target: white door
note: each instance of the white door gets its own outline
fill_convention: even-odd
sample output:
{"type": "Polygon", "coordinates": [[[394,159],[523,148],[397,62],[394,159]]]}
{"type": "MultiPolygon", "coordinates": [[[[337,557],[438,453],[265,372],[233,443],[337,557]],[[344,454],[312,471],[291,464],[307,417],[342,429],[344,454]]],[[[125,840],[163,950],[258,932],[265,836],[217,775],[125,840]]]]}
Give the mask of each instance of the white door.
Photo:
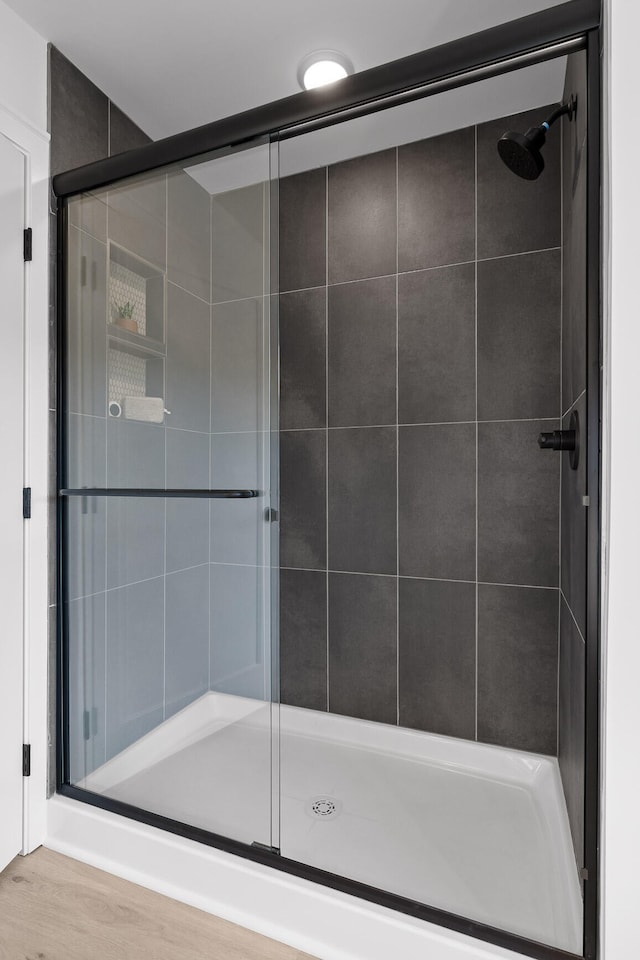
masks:
{"type": "Polygon", "coordinates": [[[23,673],[23,523],[22,497],[23,483],[23,404],[24,260],[23,233],[25,225],[25,160],[23,154],[8,140],[0,134],[0,564],[0,871],[22,848],[22,807],[23,673]]]}

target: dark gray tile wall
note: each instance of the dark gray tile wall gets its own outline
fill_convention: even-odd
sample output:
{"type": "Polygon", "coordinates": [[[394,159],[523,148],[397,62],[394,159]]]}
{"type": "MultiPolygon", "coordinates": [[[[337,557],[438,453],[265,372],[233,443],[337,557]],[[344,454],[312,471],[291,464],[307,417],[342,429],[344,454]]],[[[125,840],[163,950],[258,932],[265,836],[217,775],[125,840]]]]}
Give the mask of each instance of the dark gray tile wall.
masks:
{"type": "Polygon", "coordinates": [[[376,279],[330,286],[328,292],[328,402],[328,423],[329,427],[373,426],[392,422],[395,417],[396,395],[396,365],[394,361],[396,346],[395,316],[396,308],[396,277],[376,279]]]}
{"type": "Polygon", "coordinates": [[[210,204],[206,202],[202,187],[190,177],[177,172],[167,178],[167,214],[169,225],[167,233],[167,274],[170,281],[200,298],[208,305],[211,299],[211,259],[210,204]]]}
{"type": "Polygon", "coordinates": [[[209,565],[203,564],[167,575],[165,589],[166,614],[165,627],[165,716],[169,716],[181,709],[209,689],[210,626],[209,621],[209,592],[210,586],[209,565]]]}
{"type": "MultiPolygon", "coordinates": [[[[269,447],[265,369],[269,328],[269,192],[267,183],[258,183],[211,197],[211,261],[210,442],[210,483],[213,488],[252,488],[260,491],[268,487],[269,447]]],[[[271,529],[265,517],[265,500],[261,496],[255,499],[215,500],[210,503],[210,690],[260,699],[269,696],[271,684],[268,625],[264,614],[268,586],[264,560],[271,529]]],[[[318,463],[318,452],[303,443],[290,453],[295,463],[313,473],[318,463]]],[[[289,548],[295,551],[300,544],[291,543],[289,548]]]]}
{"type": "Polygon", "coordinates": [[[540,431],[558,429],[559,420],[524,420],[519,421],[483,423],[478,424],[478,577],[484,582],[553,587],[558,585],[558,534],[560,459],[538,449],[537,439],[540,431]]]}
{"type": "Polygon", "coordinates": [[[584,758],[585,744],[585,693],[586,651],[584,639],[563,596],[561,600],[560,621],[560,664],[558,736],[558,756],[577,864],[580,869],[584,863],[584,802],[585,768],[584,758]]]}
{"type": "Polygon", "coordinates": [[[476,711],[476,584],[472,583],[402,578],[399,583],[399,725],[469,739],[475,739],[476,711]]]}
{"type": "MultiPolygon", "coordinates": [[[[73,458],[81,469],[67,479],[75,485],[105,485],[106,461],[100,452],[106,450],[105,430],[106,384],[106,346],[105,331],[107,218],[105,202],[98,198],[86,197],[70,211],[70,223],[79,229],[70,231],[69,244],[70,294],[69,409],[79,414],[76,425],[70,424],[70,442],[79,441],[73,458]]],[[[76,716],[73,728],[79,739],[72,748],[71,773],[77,779],[105,760],[106,743],[104,690],[106,506],[87,500],[69,507],[70,534],[75,547],[70,558],[70,597],[85,597],[72,602],[69,612],[72,635],[84,638],[83,648],[72,661],[84,666],[72,681],[71,704],[76,716]]],[[[54,46],[50,44],[48,72],[49,130],[51,137],[51,175],[146,143],[150,139],[94,84],[54,46]]],[[[51,262],[49,348],[51,429],[50,433],[49,588],[50,615],[49,620],[49,715],[50,743],[49,788],[52,793],[55,784],[56,569],[55,564],[56,520],[55,512],[56,458],[54,421],[57,404],[56,372],[57,356],[56,325],[56,209],[52,195],[50,211],[51,262]]]]}
{"type": "Polygon", "coordinates": [[[480,583],[478,589],[478,705],[477,710],[478,738],[486,742],[498,743],[539,753],[555,754],[557,737],[558,619],[558,591],[531,587],[515,587],[480,583]]]}
{"type": "Polygon", "coordinates": [[[562,385],[562,429],[568,429],[571,413],[577,411],[581,427],[583,447],[577,470],[571,470],[568,455],[563,456],[560,500],[561,520],[561,581],[560,653],[558,754],[578,869],[583,866],[583,834],[586,650],[587,508],[583,499],[588,495],[585,438],[587,412],[586,383],[586,177],[586,85],[585,54],[579,53],[568,58],[564,97],[577,96],[578,109],[574,121],[562,120],[563,146],[562,174],[563,194],[562,216],[563,222],[562,385]]]}
{"type": "Polygon", "coordinates": [[[453,580],[474,580],[476,570],[476,429],[474,423],[451,423],[405,426],[399,427],[398,480],[398,535],[400,575],[453,580]]]}
{"type": "Polygon", "coordinates": [[[402,272],[470,261],[475,258],[475,128],[471,127],[437,137],[402,146],[398,150],[398,268],[402,272]]]}
{"type": "Polygon", "coordinates": [[[113,155],[142,146],[152,141],[122,110],[120,110],[110,99],[109,104],[109,155],[113,155]]]}
{"type": "Polygon", "coordinates": [[[279,186],[279,200],[280,290],[284,292],[323,286],[326,281],[326,247],[327,198],[326,169],[322,168],[281,179],[279,186]]]}
{"type": "Polygon", "coordinates": [[[283,702],[296,706],[324,710],[327,702],[327,577],[324,571],[282,569],[280,573],[281,614],[280,621],[280,691],[283,702]]]}
{"type": "MultiPolygon", "coordinates": [[[[212,562],[258,564],[262,562],[260,553],[264,520],[261,515],[264,507],[260,499],[237,501],[217,500],[210,503],[211,523],[211,543],[210,558],[212,562]]],[[[213,434],[211,438],[211,484],[213,488],[245,488],[260,489],[263,485],[261,468],[266,457],[263,434],[249,431],[244,433],[213,434]]]]}
{"type": "MultiPolygon", "coordinates": [[[[105,656],[106,594],[101,592],[72,602],[68,606],[69,652],[69,758],[71,776],[75,782],[84,777],[87,770],[93,769],[104,762],[106,748],[104,719],[105,713],[105,656]]],[[[55,685],[49,694],[55,697],[55,685]]],[[[54,621],[49,629],[56,629],[54,621]]]]}
{"type": "MultiPolygon", "coordinates": [[[[262,347],[263,307],[261,298],[244,298],[240,300],[213,305],[211,332],[211,358],[210,363],[212,379],[211,400],[211,425],[213,433],[257,430],[257,419],[262,387],[262,347]]],[[[210,369],[206,349],[201,361],[203,374],[210,369]]],[[[181,339],[182,331],[179,327],[176,332],[176,339],[181,339]]],[[[185,356],[185,369],[189,366],[190,358],[185,356]]],[[[194,351],[200,348],[194,343],[194,351]]]]}
{"type": "MultiPolygon", "coordinates": [[[[221,270],[227,279],[223,299],[251,294],[258,298],[245,326],[234,316],[236,341],[227,352],[230,358],[248,355],[249,375],[257,382],[255,363],[261,349],[264,260],[263,189],[261,185],[241,197],[227,195],[215,208],[208,193],[184,172],[75,201],[70,208],[70,265],[69,434],[71,486],[209,486],[211,474],[221,475],[219,463],[213,469],[211,432],[212,278],[219,293],[221,270]],[[107,418],[107,240],[115,241],[167,274],[166,355],[160,383],[170,412],[164,426],[107,418]],[[243,274],[233,273],[240,243],[244,244],[243,274]],[[218,259],[212,259],[212,232],[218,259]]],[[[72,777],[81,777],[209,688],[212,655],[209,616],[211,578],[210,509],[206,501],[124,499],[106,502],[87,499],[69,503],[69,574],[71,641],[76,646],[78,670],[72,678],[73,740],[72,777]],[[107,669],[106,700],[104,678],[105,657],[107,669]]],[[[150,139],[53,46],[50,50],[50,123],[53,173],[141,145],[150,139]]],[[[239,594],[245,608],[257,615],[260,585],[254,572],[239,594]]],[[[217,400],[221,418],[235,400],[228,383],[218,376],[217,400]]],[[[55,338],[50,347],[52,421],[55,410],[55,338]]],[[[54,626],[55,568],[51,563],[51,622],[54,626]]],[[[55,630],[51,627],[51,671],[55,671],[55,630]]],[[[229,538],[222,521],[215,529],[223,545],[229,538]]],[[[228,418],[219,429],[246,429],[246,422],[230,424],[228,418]]],[[[55,288],[51,286],[52,330],[55,326],[55,288]]],[[[239,649],[256,646],[255,630],[239,649]]],[[[247,400],[248,407],[255,422],[255,395],[247,400]]],[[[255,479],[256,442],[249,461],[255,479]]],[[[246,536],[235,539],[246,552],[246,536]]],[[[56,475],[51,470],[52,506],[56,475]]],[[[56,542],[52,525],[51,553],[56,542]]]]}
{"type": "Polygon", "coordinates": [[[476,310],[475,263],[466,263],[439,269],[424,270],[398,275],[398,418],[400,423],[444,423],[475,420],[476,402],[475,363],[476,310]]]}
{"type": "Polygon", "coordinates": [[[264,235],[265,225],[264,186],[260,183],[249,187],[228,192],[213,198],[211,210],[212,286],[212,302],[217,303],[261,296],[264,291],[265,252],[264,235]]]}
{"type": "Polygon", "coordinates": [[[109,759],[160,723],[164,715],[164,602],[165,586],[163,576],[126,586],[106,592],[106,754],[109,759]]]}
{"type": "Polygon", "coordinates": [[[175,428],[207,433],[210,428],[210,412],[211,380],[210,363],[211,313],[209,304],[201,300],[173,283],[169,283],[167,293],[167,350],[166,373],[166,401],[170,414],[167,421],[175,428]]]}
{"type": "Polygon", "coordinates": [[[250,697],[260,697],[260,684],[254,677],[264,672],[265,664],[261,654],[263,647],[264,606],[263,593],[264,583],[263,570],[255,565],[236,565],[225,563],[211,563],[210,568],[211,663],[210,668],[210,688],[221,692],[250,697]]]}
{"type": "Polygon", "coordinates": [[[326,345],[327,335],[326,312],[326,288],[319,288],[284,294],[280,297],[279,312],[280,355],[281,361],[280,398],[280,426],[282,430],[325,428],[327,419],[326,400],[326,345]]]}
{"type": "Polygon", "coordinates": [[[397,654],[396,635],[397,613],[397,592],[395,578],[352,574],[330,573],[328,579],[328,627],[330,639],[329,656],[328,709],[334,713],[387,723],[397,723],[397,654]]]}
{"type": "Polygon", "coordinates": [[[280,276],[281,292],[281,564],[281,672],[283,702],[555,755],[557,724],[560,463],[557,457],[538,450],[538,432],[558,426],[561,416],[561,322],[560,155],[558,138],[550,138],[547,169],[533,191],[502,169],[495,145],[505,125],[528,126],[529,115],[459,131],[286,179],[280,193],[280,276]],[[295,217],[306,210],[303,230],[295,217]]]}
{"type": "Polygon", "coordinates": [[[393,575],[396,571],[397,559],[396,480],[397,460],[396,446],[397,440],[396,430],[391,427],[332,429],[328,435],[328,563],[331,570],[393,575]]]}
{"type": "Polygon", "coordinates": [[[396,225],[396,150],[389,150],[346,161],[329,167],[327,176],[328,254],[328,276],[330,284],[366,278],[383,276],[396,271],[397,244],[396,225]]]}
{"type": "Polygon", "coordinates": [[[513,257],[506,256],[478,263],[477,314],[478,358],[478,415],[480,420],[526,419],[558,416],[560,384],[560,319],[561,257],[559,248],[554,250],[513,257]]]}
{"type": "Polygon", "coordinates": [[[314,430],[285,431],[281,436],[280,443],[281,528],[280,553],[281,564],[285,567],[308,569],[326,569],[327,558],[326,545],[326,477],[327,443],[326,431],[314,430]]]}
{"type": "Polygon", "coordinates": [[[108,210],[109,238],[121,246],[159,267],[163,272],[166,268],[167,238],[167,188],[166,177],[154,175],[142,182],[130,183],[125,182],[111,189],[108,195],[108,210]]]}
{"type": "Polygon", "coordinates": [[[51,152],[50,159],[52,176],[65,170],[102,159],[109,155],[109,98],[54,46],[49,45],[49,131],[51,135],[51,152]]]}

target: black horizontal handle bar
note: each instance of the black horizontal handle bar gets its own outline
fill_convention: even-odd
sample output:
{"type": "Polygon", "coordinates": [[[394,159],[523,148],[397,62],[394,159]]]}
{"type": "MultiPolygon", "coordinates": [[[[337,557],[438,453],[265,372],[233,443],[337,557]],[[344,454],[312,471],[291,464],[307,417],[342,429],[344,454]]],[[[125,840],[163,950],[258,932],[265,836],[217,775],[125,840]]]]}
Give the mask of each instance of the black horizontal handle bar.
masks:
{"type": "Polygon", "coordinates": [[[260,492],[253,489],[185,489],[139,488],[81,488],[77,489],[60,489],[59,494],[64,497],[100,497],[177,498],[230,499],[241,499],[256,498],[260,496],[260,492]]]}

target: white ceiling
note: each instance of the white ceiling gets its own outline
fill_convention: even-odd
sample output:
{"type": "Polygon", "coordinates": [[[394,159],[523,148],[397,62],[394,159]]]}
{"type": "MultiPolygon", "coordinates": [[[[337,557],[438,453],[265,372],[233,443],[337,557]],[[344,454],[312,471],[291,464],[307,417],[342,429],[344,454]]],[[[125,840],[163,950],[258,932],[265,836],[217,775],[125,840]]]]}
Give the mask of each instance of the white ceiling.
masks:
{"type": "Polygon", "coordinates": [[[332,48],[345,52],[358,71],[554,5],[558,0],[296,0],[138,0],[4,0],[20,16],[75,63],[155,140],[297,92],[296,71],[299,61],[313,49],[332,48]]]}

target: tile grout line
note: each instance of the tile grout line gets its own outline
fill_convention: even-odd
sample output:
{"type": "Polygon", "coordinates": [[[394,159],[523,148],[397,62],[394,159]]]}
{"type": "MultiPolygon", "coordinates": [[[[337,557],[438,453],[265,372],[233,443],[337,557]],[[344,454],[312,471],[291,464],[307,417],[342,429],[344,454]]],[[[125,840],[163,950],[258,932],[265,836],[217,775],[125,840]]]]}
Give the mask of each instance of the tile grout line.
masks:
{"type": "MultiPolygon", "coordinates": [[[[405,427],[425,427],[467,425],[476,423],[487,424],[553,422],[557,423],[560,417],[546,417],[484,420],[464,420],[446,421],[370,424],[358,424],[328,427],[329,430],[370,429],[382,429],[396,426],[405,427]]],[[[164,429],[168,432],[196,434],[205,437],[209,435],[204,431],[181,427],[173,427],[168,425],[164,428],[159,425],[143,421],[129,420],[122,418],[122,422],[141,423],[152,429],[164,429]]],[[[268,430],[233,430],[231,431],[215,431],[211,436],[236,436],[240,435],[269,434],[268,430]]],[[[324,427],[315,427],[283,428],[279,433],[312,432],[328,429],[324,427]]],[[[69,417],[79,417],[110,422],[112,417],[87,414],[71,411],[69,417]]],[[[584,395],[584,391],[572,406],[584,395]]],[[[563,419],[571,409],[571,408],[563,415],[563,419]]],[[[55,413],[55,409],[48,412],[55,413]]]]}
{"type": "MultiPolygon", "coordinates": [[[[371,429],[386,429],[398,426],[403,428],[420,427],[452,426],[463,425],[488,424],[523,423],[537,423],[547,421],[557,423],[559,418],[556,416],[550,417],[511,419],[446,421],[415,423],[399,423],[350,425],[329,427],[329,431],[342,430],[371,429]]],[[[311,432],[328,429],[324,427],[302,427],[300,428],[284,428],[280,433],[311,432]]],[[[256,431],[230,431],[230,433],[252,433],[256,431]]]]}
{"type": "MultiPolygon", "coordinates": [[[[472,584],[477,583],[482,586],[554,591],[558,590],[557,586],[530,584],[512,583],[493,581],[462,580],[450,578],[422,577],[414,575],[402,574],[399,579],[429,582],[457,583],[472,584]]],[[[329,569],[330,574],[354,576],[363,576],[389,578],[395,578],[397,573],[382,573],[378,572],[329,569]]],[[[325,568],[310,568],[283,566],[280,569],[301,572],[309,572],[321,574],[325,572],[325,568]]],[[[256,567],[256,564],[225,563],[221,561],[213,561],[215,565],[228,566],[256,567]]]]}
{"type": "MultiPolygon", "coordinates": [[[[345,570],[336,570],[320,568],[303,568],[283,566],[281,570],[322,574],[326,572],[333,575],[360,576],[387,578],[397,578],[395,573],[388,574],[345,570]]],[[[161,573],[151,577],[136,581],[120,584],[90,593],[71,597],[68,603],[73,603],[131,587],[140,584],[164,578],[161,573]]],[[[167,578],[185,572],[207,566],[237,567],[251,569],[262,569],[260,564],[214,561],[209,564],[205,562],[191,566],[168,571],[167,578]]],[[[478,581],[480,586],[534,590],[557,591],[559,587],[528,584],[515,584],[500,582],[478,581]]],[[[475,580],[460,580],[441,578],[420,577],[412,575],[401,575],[399,580],[413,580],[423,582],[432,582],[474,584],[475,580]]],[[[48,607],[52,608],[57,605],[51,603],[48,607]]],[[[569,607],[568,601],[565,596],[565,601],[569,607]]]]}
{"type": "MultiPolygon", "coordinates": [[[[536,255],[561,250],[558,246],[550,247],[482,258],[478,258],[477,262],[483,263],[507,259],[536,255]]],[[[443,270],[453,267],[475,264],[475,259],[459,261],[397,272],[399,276],[430,272],[436,270],[443,270]]],[[[357,278],[352,280],[336,281],[332,283],[327,282],[327,286],[343,286],[351,284],[364,283],[377,280],[393,278],[395,274],[391,273],[357,278]]],[[[316,285],[307,287],[281,291],[282,296],[322,289],[324,285],[316,285]]],[[[226,301],[220,301],[218,305],[255,299],[253,296],[226,301]]]]}
{"type": "Polygon", "coordinates": [[[479,622],[478,543],[479,505],[478,501],[479,471],[478,466],[479,454],[478,397],[478,130],[477,123],[474,127],[474,242],[475,261],[474,266],[474,345],[475,377],[475,582],[475,699],[474,708],[475,730],[475,740],[478,741],[478,678],[479,622]]]}
{"type": "MultiPolygon", "coordinates": [[[[168,276],[166,278],[167,285],[174,287],[187,294],[202,303],[206,304],[207,306],[211,306],[211,303],[188,288],[178,283],[174,280],[170,280],[168,276]]],[[[256,300],[261,299],[258,297],[251,297],[243,299],[247,300],[256,300]]],[[[168,249],[164,256],[168,257],[168,249]]],[[[228,301],[232,303],[241,301],[228,301]]]]}
{"type": "Polygon", "coordinates": [[[400,726],[400,622],[399,557],[400,546],[399,533],[399,442],[400,438],[399,425],[399,148],[395,146],[395,201],[396,213],[395,312],[395,401],[396,425],[395,429],[396,441],[396,567],[396,725],[400,726]]]}
{"type": "Polygon", "coordinates": [[[576,619],[570,604],[562,589],[560,589],[560,597],[564,602],[567,608],[575,626],[582,641],[585,646],[586,644],[585,639],[581,629],[576,619]]]}
{"type": "Polygon", "coordinates": [[[329,429],[329,165],[325,169],[325,320],[325,469],[325,565],[326,569],[325,584],[326,600],[325,604],[326,638],[326,711],[330,713],[330,678],[329,593],[329,429]]]}
{"type": "Polygon", "coordinates": [[[578,396],[570,405],[565,412],[561,414],[561,419],[564,419],[573,409],[586,394],[586,390],[584,388],[578,396]]]}

